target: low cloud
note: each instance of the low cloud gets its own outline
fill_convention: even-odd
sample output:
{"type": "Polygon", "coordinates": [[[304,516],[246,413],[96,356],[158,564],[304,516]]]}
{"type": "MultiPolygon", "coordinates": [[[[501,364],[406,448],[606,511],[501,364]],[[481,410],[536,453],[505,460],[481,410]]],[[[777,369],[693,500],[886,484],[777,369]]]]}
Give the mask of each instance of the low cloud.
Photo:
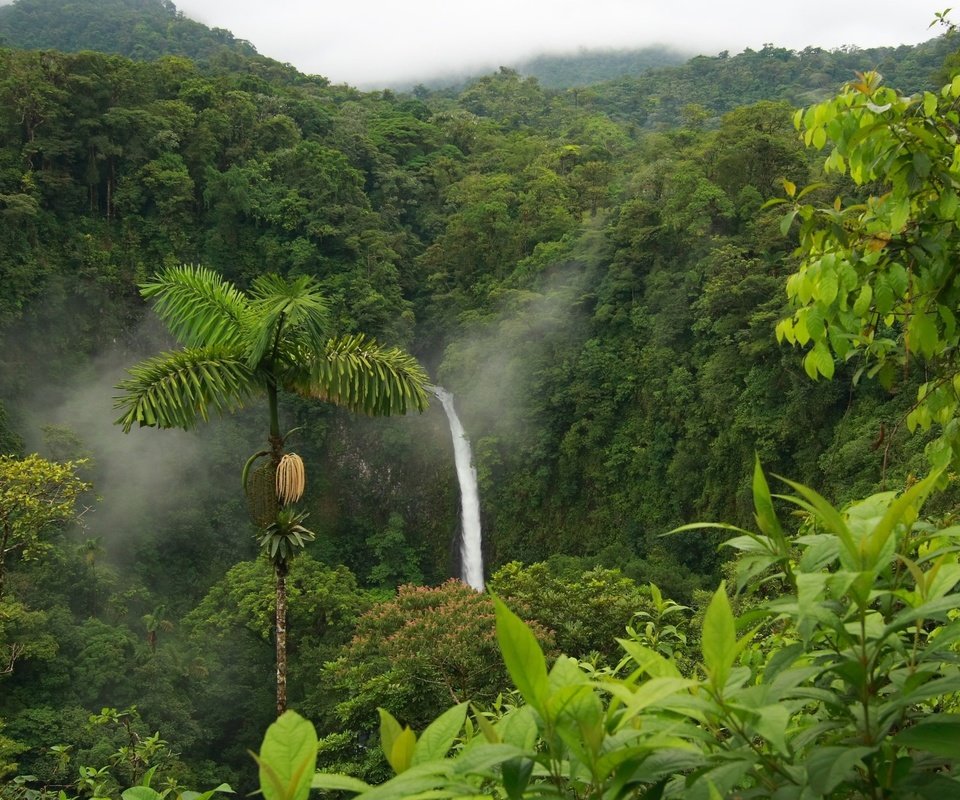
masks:
{"type": "Polygon", "coordinates": [[[291,63],[303,72],[323,75],[335,81],[373,88],[449,74],[477,73],[541,53],[573,52],[580,48],[641,47],[663,43],[684,52],[713,54],[726,49],[732,53],[770,43],[788,48],[892,45],[921,42],[937,34],[928,27],[942,3],[878,0],[869,6],[814,0],[800,5],[744,0],[716,3],[700,0],[674,5],[657,0],[598,0],[589,4],[564,0],[487,0],[483,3],[418,0],[402,3],[374,0],[318,4],[305,0],[270,3],[229,0],[183,0],[177,5],[186,15],[251,41],[261,53],[291,63]]]}

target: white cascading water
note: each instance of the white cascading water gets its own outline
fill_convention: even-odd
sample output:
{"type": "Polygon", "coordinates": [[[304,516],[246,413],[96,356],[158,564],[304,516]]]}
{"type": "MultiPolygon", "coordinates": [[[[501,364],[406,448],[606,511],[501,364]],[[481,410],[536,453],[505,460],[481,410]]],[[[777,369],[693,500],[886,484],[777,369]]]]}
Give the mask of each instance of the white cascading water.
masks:
{"type": "Polygon", "coordinates": [[[439,386],[434,386],[430,389],[439,399],[448,418],[454,450],[455,464],[461,495],[461,579],[475,590],[483,591],[484,587],[479,499],[476,470],[473,465],[471,447],[454,407],[452,394],[439,386]]]}

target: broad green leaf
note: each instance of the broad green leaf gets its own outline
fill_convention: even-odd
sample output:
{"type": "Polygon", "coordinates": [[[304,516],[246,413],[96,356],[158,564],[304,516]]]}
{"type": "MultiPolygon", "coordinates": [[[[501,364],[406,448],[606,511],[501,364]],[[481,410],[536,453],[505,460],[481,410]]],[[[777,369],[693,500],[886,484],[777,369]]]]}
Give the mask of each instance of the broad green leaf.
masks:
{"type": "Polygon", "coordinates": [[[816,343],[825,336],[826,328],[826,319],[823,310],[816,304],[805,309],[806,313],[801,315],[807,332],[807,336],[816,343]]]}
{"type": "Polygon", "coordinates": [[[899,297],[905,296],[909,286],[909,275],[905,267],[899,263],[892,263],[887,270],[887,278],[895,294],[899,297]]]}
{"type": "Polygon", "coordinates": [[[729,547],[745,553],[760,554],[769,556],[776,551],[773,540],[766,536],[745,536],[734,537],[723,542],[722,546],[729,547]]]}
{"type": "Polygon", "coordinates": [[[804,572],[816,572],[837,560],[839,554],[840,542],[837,536],[829,534],[819,534],[808,537],[799,537],[793,541],[804,546],[803,554],[799,563],[800,570],[804,572]]]}
{"type": "Polygon", "coordinates": [[[468,703],[462,703],[447,710],[436,719],[424,730],[416,744],[412,760],[413,765],[429,760],[442,758],[446,756],[453,744],[463,725],[468,707],[468,703]]]}
{"type": "Polygon", "coordinates": [[[781,563],[781,559],[768,554],[748,554],[740,556],[735,563],[736,587],[736,593],[743,591],[748,585],[755,587],[760,576],[764,576],[763,580],[767,580],[776,575],[783,575],[782,572],[771,573],[773,569],[781,563]]]}
{"type": "Polygon", "coordinates": [[[873,298],[873,290],[869,283],[864,283],[856,300],[853,306],[853,313],[860,317],[865,316],[870,309],[873,298]]]}
{"type": "Polygon", "coordinates": [[[721,762],[716,766],[699,775],[690,787],[682,796],[684,800],[703,798],[705,800],[725,800],[730,792],[738,785],[753,766],[750,760],[741,758],[726,763],[721,762]]]}
{"type": "Polygon", "coordinates": [[[218,793],[222,793],[235,794],[235,792],[229,784],[222,783],[215,788],[202,793],[191,791],[185,791],[180,794],[180,800],[208,800],[218,793]]]}
{"type": "Polygon", "coordinates": [[[831,305],[836,298],[838,293],[838,277],[836,272],[832,270],[822,274],[817,288],[817,297],[824,305],[831,305]]]}
{"type": "Polygon", "coordinates": [[[589,763],[595,760],[604,738],[603,717],[603,706],[597,694],[587,685],[571,686],[564,687],[550,696],[547,707],[549,719],[553,720],[554,729],[572,751],[578,755],[584,762],[589,763]]]}
{"type": "Polygon", "coordinates": [[[526,758],[518,758],[503,762],[501,768],[502,784],[510,800],[521,800],[528,785],[532,774],[534,764],[533,760],[526,758]]]}
{"type": "Polygon", "coordinates": [[[566,686],[586,684],[590,681],[580,668],[578,660],[561,654],[556,660],[548,675],[548,684],[551,694],[566,686]]]}
{"type": "Polygon", "coordinates": [[[894,234],[900,233],[906,225],[910,212],[910,202],[909,197],[905,197],[896,201],[890,200],[892,206],[890,212],[890,232],[894,234]]]}
{"type": "Polygon", "coordinates": [[[960,751],[960,715],[940,713],[929,716],[913,727],[907,728],[896,734],[893,739],[896,744],[924,751],[951,759],[955,759],[960,751]]]}
{"type": "Polygon", "coordinates": [[[292,711],[287,711],[268,728],[257,759],[260,771],[260,787],[265,800],[306,800],[315,770],[317,751],[317,736],[312,724],[292,711]]]}
{"type": "Polygon", "coordinates": [[[928,600],[943,596],[952,591],[960,580],[960,564],[946,562],[946,556],[942,556],[927,574],[926,596],[928,600]]]}
{"type": "Polygon", "coordinates": [[[500,738],[503,743],[525,750],[531,750],[535,745],[538,733],[537,723],[534,718],[535,714],[530,706],[521,706],[501,719],[496,728],[500,738]]]}
{"type": "Polygon", "coordinates": [[[828,379],[832,379],[835,371],[835,364],[833,356],[826,344],[822,341],[819,341],[811,352],[815,360],[815,367],[817,371],[828,379]]]}
{"type": "Polygon", "coordinates": [[[161,795],[155,790],[146,786],[135,786],[125,790],[121,793],[122,800],[161,800],[161,795]]]}
{"type": "Polygon", "coordinates": [[[875,303],[877,312],[882,315],[889,313],[893,307],[894,301],[894,293],[889,281],[882,275],[876,279],[874,287],[875,303]]]}
{"type": "Polygon", "coordinates": [[[787,740],[787,730],[791,716],[791,711],[784,705],[778,704],[764,706],[755,710],[757,715],[754,725],[755,732],[763,737],[780,753],[788,754],[790,749],[787,740]]]}
{"type": "Polygon", "coordinates": [[[780,224],[780,228],[781,234],[785,236],[788,232],[793,221],[798,213],[798,209],[794,208],[782,217],[780,224]]]}
{"type": "Polygon", "coordinates": [[[408,727],[402,728],[393,716],[386,709],[378,708],[381,721],[381,746],[388,762],[398,775],[411,767],[417,738],[413,730],[408,727]]]}
{"type": "Polygon", "coordinates": [[[707,609],[703,624],[702,635],[702,650],[705,667],[711,683],[717,691],[723,688],[728,678],[737,653],[737,642],[734,617],[726,593],[725,582],[721,582],[707,609]]]}
{"type": "Polygon", "coordinates": [[[510,760],[531,755],[526,751],[508,743],[493,744],[482,742],[477,746],[467,749],[455,758],[446,762],[451,766],[452,773],[459,775],[469,775],[473,774],[484,775],[492,768],[510,760]]]}
{"type": "Polygon", "coordinates": [[[446,784],[450,777],[454,773],[453,760],[448,760],[428,762],[412,767],[382,784],[372,787],[358,796],[358,800],[403,800],[446,784]]]}
{"type": "Polygon", "coordinates": [[[496,633],[501,652],[510,677],[521,694],[528,703],[542,713],[548,692],[548,678],[545,658],[539,644],[529,627],[497,597],[493,596],[496,620],[496,633]]]}
{"type": "Polygon", "coordinates": [[[828,795],[845,781],[853,777],[857,765],[862,764],[862,759],[873,752],[874,748],[850,746],[833,746],[818,748],[812,751],[806,762],[809,786],[820,795],[828,795]]]}
{"type": "Polygon", "coordinates": [[[916,313],[911,317],[907,332],[907,339],[910,349],[927,358],[931,357],[936,350],[939,339],[936,325],[932,314],[916,313]]]}
{"type": "Polygon", "coordinates": [[[623,714],[617,726],[621,728],[628,724],[632,724],[632,719],[649,707],[670,696],[684,691],[695,684],[693,680],[671,677],[663,677],[659,678],[653,678],[639,685],[625,704],[623,714]]]}
{"type": "Polygon", "coordinates": [[[328,791],[345,791],[357,793],[361,793],[369,790],[372,786],[357,778],[346,775],[326,773],[316,773],[313,777],[312,784],[312,788],[328,791]]]}
{"type": "Polygon", "coordinates": [[[388,710],[381,708],[377,708],[380,720],[380,740],[381,748],[385,754],[392,751],[395,741],[402,735],[403,729],[399,723],[388,710]]]}

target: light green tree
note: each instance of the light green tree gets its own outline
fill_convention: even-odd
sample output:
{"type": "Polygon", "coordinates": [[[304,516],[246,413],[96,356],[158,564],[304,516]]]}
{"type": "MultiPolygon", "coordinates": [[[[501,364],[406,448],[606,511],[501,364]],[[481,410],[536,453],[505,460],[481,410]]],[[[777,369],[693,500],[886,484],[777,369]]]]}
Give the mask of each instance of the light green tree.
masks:
{"type": "Polygon", "coordinates": [[[91,487],[77,477],[76,470],[83,462],[55,463],[34,454],[21,459],[0,455],[0,600],[5,592],[6,564],[15,557],[27,560],[37,558],[49,551],[52,546],[47,533],[74,517],[77,498],[91,487]]]}
{"type": "MultiPolygon", "coordinates": [[[[209,269],[187,265],[166,269],[140,288],[144,297],[155,301],[154,309],[183,347],[179,350],[162,353],[131,368],[130,377],[117,387],[123,392],[114,405],[123,412],[117,422],[127,433],[134,425],[188,429],[213,414],[235,411],[257,396],[267,395],[269,434],[270,478],[276,475],[284,456],[284,438],[280,430],[278,400],[281,390],[318,399],[372,415],[388,415],[426,408],[426,375],[414,358],[397,348],[384,348],[363,335],[330,336],[326,305],[315,279],[305,275],[288,280],[273,274],[258,276],[247,295],[209,269]]],[[[273,563],[276,581],[277,712],[282,714],[286,706],[286,576],[290,557],[313,535],[300,524],[305,516],[293,508],[291,495],[278,497],[272,480],[267,482],[271,511],[260,519],[262,543],[273,563]]]]}
{"type": "Polygon", "coordinates": [[[812,378],[833,376],[837,360],[855,365],[855,376],[876,376],[886,387],[919,373],[921,380],[916,402],[905,421],[910,429],[939,426],[941,433],[927,452],[934,464],[943,465],[960,457],[960,327],[957,323],[960,291],[960,153],[957,142],[960,131],[960,75],[939,91],[905,96],[882,84],[879,73],[864,73],[833,99],[797,112],[794,120],[808,145],[829,151],[823,166],[826,174],[849,175],[856,187],[852,197],[840,198],[825,206],[812,205],[818,185],[799,190],[791,181],[784,181],[789,209],[782,226],[785,232],[795,219],[800,221],[799,268],[786,284],[794,312],[777,326],[777,336],[807,349],[803,366],[812,378]]]}
{"type": "MultiPolygon", "coordinates": [[[[48,632],[48,615],[43,611],[32,610],[11,596],[6,596],[6,569],[15,560],[31,560],[43,557],[53,548],[51,533],[74,518],[77,499],[91,487],[77,477],[76,470],[83,462],[55,463],[34,454],[21,459],[0,455],[0,678],[13,673],[16,663],[23,658],[50,659],[57,653],[57,639],[48,632]]],[[[4,747],[0,735],[0,753],[4,747]]]]}

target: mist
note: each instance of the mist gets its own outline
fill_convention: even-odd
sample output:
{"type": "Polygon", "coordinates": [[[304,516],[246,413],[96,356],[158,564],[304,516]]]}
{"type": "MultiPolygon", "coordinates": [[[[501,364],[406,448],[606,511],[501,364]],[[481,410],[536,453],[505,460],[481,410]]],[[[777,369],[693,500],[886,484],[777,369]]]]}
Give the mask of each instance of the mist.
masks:
{"type": "Polygon", "coordinates": [[[541,422],[542,405],[550,400],[539,396],[531,387],[536,371],[556,366],[559,352],[569,352],[570,340],[581,340],[585,334],[584,326],[588,318],[583,308],[585,287],[596,281],[596,271],[603,268],[603,215],[597,215],[584,225],[568,256],[543,268],[535,282],[536,290],[518,290],[506,297],[495,315],[470,329],[448,346],[439,373],[440,383],[455,393],[467,433],[475,443],[481,436],[494,435],[499,437],[503,446],[509,448],[541,422]]]}
{"type": "Polygon", "coordinates": [[[481,73],[541,54],[563,54],[583,48],[637,48],[656,45],[672,46],[684,52],[713,55],[725,49],[732,53],[769,43],[786,48],[894,45],[924,41],[937,34],[928,27],[942,3],[881,0],[870,5],[813,0],[803,4],[768,3],[752,0],[712,3],[699,0],[681,5],[645,0],[602,0],[586,5],[565,0],[515,2],[491,0],[482,4],[415,0],[401,4],[372,0],[318,5],[304,0],[266,3],[249,0],[183,0],[176,5],[188,16],[211,26],[225,28],[254,44],[262,54],[290,63],[302,71],[367,88],[481,73]]]}
{"type": "Polygon", "coordinates": [[[103,351],[70,376],[34,390],[27,401],[23,433],[27,449],[55,459],[89,458],[90,464],[80,474],[92,481],[96,502],[82,517],[83,537],[97,538],[115,562],[134,562],[139,544],[153,536],[156,528],[174,526],[187,538],[204,539],[214,527],[224,524],[231,529],[248,527],[242,511],[239,475],[247,449],[255,449],[257,442],[243,443],[243,421],[214,419],[192,431],[134,428],[126,435],[115,422],[120,413],[112,407],[117,384],[127,376],[126,367],[171,346],[152,313],[130,338],[134,347],[118,344],[103,351]]]}

